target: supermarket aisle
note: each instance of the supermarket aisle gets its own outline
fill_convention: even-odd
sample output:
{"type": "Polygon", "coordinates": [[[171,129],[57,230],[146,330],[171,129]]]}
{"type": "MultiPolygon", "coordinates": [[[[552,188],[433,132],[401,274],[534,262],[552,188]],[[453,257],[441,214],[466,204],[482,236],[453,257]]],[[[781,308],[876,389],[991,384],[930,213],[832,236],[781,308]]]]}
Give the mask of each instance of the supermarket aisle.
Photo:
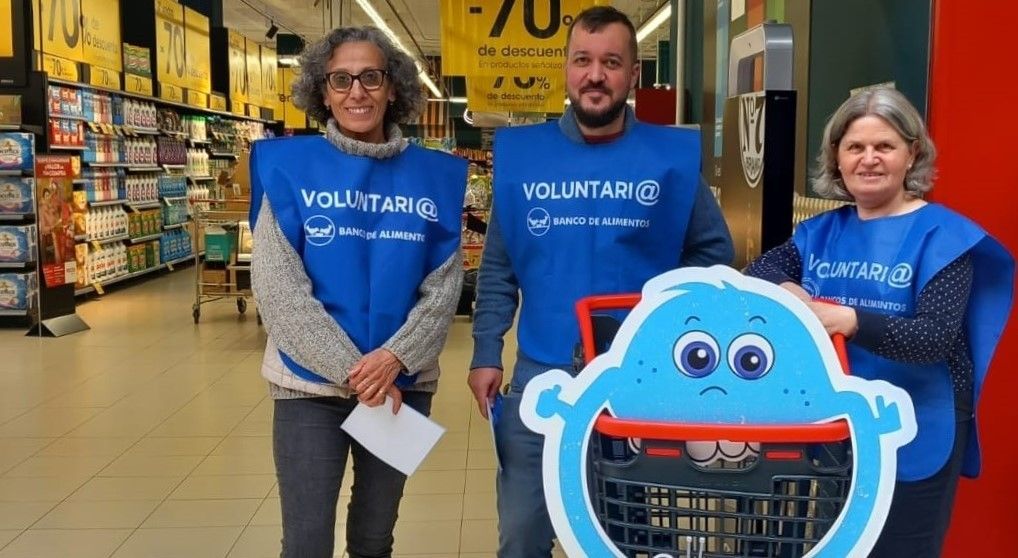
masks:
{"type": "MultiPolygon", "coordinates": [[[[125,287],[78,308],[93,330],[61,339],[29,339],[13,329],[0,331],[0,558],[31,557],[256,558],[278,556],[280,521],[270,448],[271,404],[258,371],[265,336],[252,314],[239,317],[232,299],[203,307],[202,323],[192,324],[193,269],[186,268],[140,284],[125,287]]],[[[497,538],[491,442],[486,424],[478,417],[464,383],[470,347],[469,323],[457,320],[442,363],[445,370],[433,417],[448,429],[438,448],[409,483],[396,534],[397,556],[464,557],[493,556],[497,538]]]]}

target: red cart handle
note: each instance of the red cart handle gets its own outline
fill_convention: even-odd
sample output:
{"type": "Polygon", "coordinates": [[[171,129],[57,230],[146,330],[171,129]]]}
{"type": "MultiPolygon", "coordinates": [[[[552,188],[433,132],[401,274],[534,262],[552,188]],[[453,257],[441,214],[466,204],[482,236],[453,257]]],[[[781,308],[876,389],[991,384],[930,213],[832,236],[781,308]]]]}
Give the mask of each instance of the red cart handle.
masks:
{"type": "MultiPolygon", "coordinates": [[[[642,298],[640,293],[626,293],[628,294],[599,295],[584,297],[575,303],[575,309],[578,319],[581,339],[584,355],[584,362],[588,363],[597,356],[594,338],[592,315],[595,311],[612,310],[628,310],[636,306],[642,298]]],[[[842,369],[844,373],[850,374],[850,370],[845,337],[841,334],[834,334],[831,338],[842,369]]]]}
{"type": "Polygon", "coordinates": [[[673,423],[619,419],[603,413],[596,421],[594,427],[597,432],[619,438],[634,438],[682,441],[711,441],[724,440],[735,442],[794,443],[812,443],[835,442],[849,439],[850,433],[847,421],[841,419],[827,423],[811,424],[751,425],[704,424],[700,423],[673,423]]]}

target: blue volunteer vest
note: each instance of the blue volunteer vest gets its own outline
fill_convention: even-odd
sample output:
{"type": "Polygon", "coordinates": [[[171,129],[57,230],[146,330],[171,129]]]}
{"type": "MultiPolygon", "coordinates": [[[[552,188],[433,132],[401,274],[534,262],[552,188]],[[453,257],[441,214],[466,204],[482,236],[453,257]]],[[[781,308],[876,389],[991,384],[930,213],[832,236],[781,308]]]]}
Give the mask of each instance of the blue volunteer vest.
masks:
{"type": "MultiPolygon", "coordinates": [[[[973,222],[938,204],[929,204],[908,214],[861,221],[851,206],[828,212],[798,225],[793,238],[802,258],[802,286],[816,297],[829,298],[857,309],[904,317],[914,317],[918,297],[925,285],[942,269],[967,252],[973,263],[974,277],[964,326],[974,366],[974,394],[976,403],[993,354],[1009,312],[1013,288],[1014,260],[1003,247],[973,222]]],[[[880,357],[850,342],[848,346],[853,374],[869,379],[884,379],[905,389],[913,399],[918,427],[916,439],[898,450],[898,480],[913,481],[930,477],[942,468],[951,453],[955,432],[955,402],[953,385],[946,362],[922,365],[908,364],[880,357]]],[[[978,437],[974,429],[966,450],[963,475],[977,477],[980,466],[978,437]]]]}
{"type": "MultiPolygon", "coordinates": [[[[423,280],[459,249],[462,207],[466,181],[466,161],[443,153],[409,145],[400,155],[385,160],[345,154],[320,135],[266,140],[254,143],[250,160],[252,187],[251,223],[254,228],[263,191],[266,195],[284,235],[302,259],[316,297],[363,354],[382,346],[403,325],[419,297],[418,289],[423,280]]],[[[321,383],[329,382],[280,351],[281,359],[290,371],[306,380],[321,383]]],[[[407,380],[401,375],[397,383],[404,386],[407,380]]]]}
{"type": "Polygon", "coordinates": [[[529,358],[546,364],[570,363],[573,344],[580,338],[573,305],[583,296],[639,291],[647,279],[679,265],[691,209],[700,180],[700,145],[698,132],[637,123],[619,139],[605,144],[580,145],[566,138],[556,122],[496,131],[494,156],[494,210],[505,239],[506,248],[523,295],[518,328],[519,348],[529,358]]]}

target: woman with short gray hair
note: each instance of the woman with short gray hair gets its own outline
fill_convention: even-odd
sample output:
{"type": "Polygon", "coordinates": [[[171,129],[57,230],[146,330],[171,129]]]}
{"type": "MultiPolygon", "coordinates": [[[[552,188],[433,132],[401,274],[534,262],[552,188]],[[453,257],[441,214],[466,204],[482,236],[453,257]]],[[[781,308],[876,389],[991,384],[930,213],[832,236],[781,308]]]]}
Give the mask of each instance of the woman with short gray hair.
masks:
{"type": "Polygon", "coordinates": [[[390,405],[395,414],[403,403],[427,416],[440,372],[438,362],[460,294],[463,266],[459,248],[462,203],[466,182],[466,162],[450,155],[408,145],[398,125],[414,120],[425,100],[414,61],[372,26],[337,29],[305,49],[293,94],[295,104],[328,127],[325,136],[306,136],[256,141],[251,154],[253,251],[252,286],[269,336],[261,368],[274,400],[273,448],[282,514],[282,557],[333,557],[338,498],[348,457],[352,454],[354,475],[346,523],[346,554],[352,558],[392,556],[393,532],[406,476],[377,458],[340,428],[356,406],[390,405]]]}
{"type": "Polygon", "coordinates": [[[916,438],[898,451],[897,480],[886,524],[869,557],[939,556],[949,522],[959,475],[977,476],[980,463],[974,412],[990,360],[1009,313],[1015,261],[1002,246],[976,224],[945,207],[921,199],[933,185],[935,149],[918,112],[902,94],[889,88],[861,92],[844,102],[826,124],[814,187],[821,195],[855,202],[800,223],[791,239],[761,256],[747,268],[747,274],[777,283],[803,299],[831,335],[840,334],[847,338],[852,374],[869,379],[883,379],[905,389],[913,400],[918,428],[916,438]]]}

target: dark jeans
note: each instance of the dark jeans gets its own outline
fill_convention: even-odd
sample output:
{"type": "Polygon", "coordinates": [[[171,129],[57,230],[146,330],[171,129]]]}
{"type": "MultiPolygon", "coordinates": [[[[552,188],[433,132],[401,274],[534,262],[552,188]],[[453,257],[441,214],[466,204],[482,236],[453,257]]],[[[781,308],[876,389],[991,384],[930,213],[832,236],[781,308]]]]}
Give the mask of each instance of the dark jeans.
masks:
{"type": "MultiPolygon", "coordinates": [[[[346,434],[340,426],[357,404],[357,398],[322,397],[275,401],[273,432],[273,449],[281,503],[283,534],[281,558],[333,557],[338,498],[348,455],[353,454],[353,482],[346,526],[347,552],[351,558],[379,558],[392,556],[393,530],[407,477],[378,459],[346,434]]],[[[433,393],[403,392],[404,404],[429,415],[433,393]]]]}
{"type": "Polygon", "coordinates": [[[957,416],[955,438],[952,452],[943,468],[932,477],[916,482],[897,482],[892,502],[884,528],[874,548],[870,554],[870,558],[899,558],[903,557],[930,558],[939,557],[950,521],[951,514],[968,438],[973,424],[971,411],[958,411],[957,416]]]}

